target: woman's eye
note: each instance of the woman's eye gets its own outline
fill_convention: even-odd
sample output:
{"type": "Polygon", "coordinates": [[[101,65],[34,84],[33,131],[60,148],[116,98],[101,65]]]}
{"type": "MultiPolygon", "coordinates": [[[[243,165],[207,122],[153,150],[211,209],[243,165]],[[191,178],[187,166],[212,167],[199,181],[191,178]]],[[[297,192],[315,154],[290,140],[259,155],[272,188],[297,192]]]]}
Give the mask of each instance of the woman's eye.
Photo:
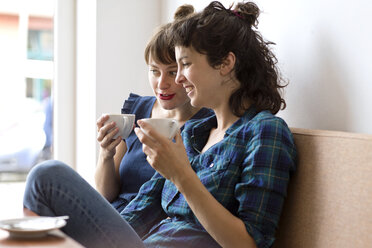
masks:
{"type": "Polygon", "coordinates": [[[182,63],[182,64],[183,67],[187,67],[191,64],[187,62],[183,62],[185,63],[182,63]]]}
{"type": "Polygon", "coordinates": [[[150,71],[152,74],[156,76],[157,75],[159,75],[159,71],[157,70],[151,69],[150,71]]]}
{"type": "Polygon", "coordinates": [[[168,73],[172,76],[176,76],[177,75],[177,71],[171,71],[168,73]]]}

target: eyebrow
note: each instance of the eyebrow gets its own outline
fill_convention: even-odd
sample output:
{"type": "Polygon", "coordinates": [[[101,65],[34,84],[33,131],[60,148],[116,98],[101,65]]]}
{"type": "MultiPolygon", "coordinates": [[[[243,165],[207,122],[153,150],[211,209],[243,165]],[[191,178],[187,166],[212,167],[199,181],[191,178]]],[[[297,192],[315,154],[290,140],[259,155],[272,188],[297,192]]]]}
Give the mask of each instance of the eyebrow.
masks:
{"type": "MultiPolygon", "coordinates": [[[[158,69],[159,67],[158,66],[153,64],[149,64],[149,68],[150,67],[158,69]]],[[[177,65],[174,65],[167,67],[167,69],[174,69],[178,67],[177,65]]]]}
{"type": "Polygon", "coordinates": [[[169,67],[170,69],[179,67],[176,65],[171,66],[169,67]]]}
{"type": "Polygon", "coordinates": [[[186,55],[181,57],[176,61],[180,61],[185,58],[188,58],[188,56],[186,55]]]}

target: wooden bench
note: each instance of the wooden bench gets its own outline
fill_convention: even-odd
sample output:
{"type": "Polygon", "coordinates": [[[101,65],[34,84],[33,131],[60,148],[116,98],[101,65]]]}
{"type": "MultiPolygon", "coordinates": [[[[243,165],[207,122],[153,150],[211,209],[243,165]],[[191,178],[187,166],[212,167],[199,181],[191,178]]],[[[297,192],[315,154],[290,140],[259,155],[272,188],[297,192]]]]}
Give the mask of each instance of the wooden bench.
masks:
{"type": "Polygon", "coordinates": [[[291,128],[298,151],[298,163],[297,170],[292,176],[288,190],[288,196],[285,203],[277,234],[277,240],[274,247],[279,248],[327,248],[332,247],[343,248],[372,247],[372,135],[356,134],[352,133],[318,130],[291,128]]]}

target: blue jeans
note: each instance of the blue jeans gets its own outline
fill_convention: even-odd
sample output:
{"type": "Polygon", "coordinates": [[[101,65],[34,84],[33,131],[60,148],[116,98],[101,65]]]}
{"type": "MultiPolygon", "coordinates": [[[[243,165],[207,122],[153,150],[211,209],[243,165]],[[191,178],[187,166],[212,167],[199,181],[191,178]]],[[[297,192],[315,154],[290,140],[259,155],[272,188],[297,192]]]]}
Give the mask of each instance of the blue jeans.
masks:
{"type": "Polygon", "coordinates": [[[68,166],[58,161],[52,160],[40,164],[34,167],[30,172],[27,178],[23,203],[25,207],[42,216],[57,216],[68,215],[67,225],[61,230],[86,247],[144,247],[142,240],[131,227],[109,203],[76,172],[68,166]]]}

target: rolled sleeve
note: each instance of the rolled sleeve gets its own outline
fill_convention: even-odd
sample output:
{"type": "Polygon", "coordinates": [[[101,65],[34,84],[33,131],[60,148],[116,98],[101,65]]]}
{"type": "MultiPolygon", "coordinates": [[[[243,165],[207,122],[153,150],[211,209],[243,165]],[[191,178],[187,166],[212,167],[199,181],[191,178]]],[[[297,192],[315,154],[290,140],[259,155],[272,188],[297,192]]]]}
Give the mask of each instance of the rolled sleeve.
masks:
{"type": "Polygon", "coordinates": [[[161,204],[161,195],[163,187],[165,180],[159,173],[155,173],[154,176],[141,187],[139,192],[137,195],[127,206],[120,214],[132,227],[137,233],[141,237],[147,234],[150,229],[158,222],[166,217],[166,214],[163,210],[161,204]]]}
{"type": "Polygon", "coordinates": [[[295,168],[295,149],[291,133],[284,122],[279,119],[264,121],[253,130],[253,137],[247,146],[247,153],[244,159],[242,166],[241,182],[236,185],[235,190],[235,194],[236,198],[239,202],[238,216],[244,221],[248,232],[255,241],[258,247],[270,247],[273,243],[275,239],[275,232],[278,224],[287,190],[290,174],[295,168]]]}

